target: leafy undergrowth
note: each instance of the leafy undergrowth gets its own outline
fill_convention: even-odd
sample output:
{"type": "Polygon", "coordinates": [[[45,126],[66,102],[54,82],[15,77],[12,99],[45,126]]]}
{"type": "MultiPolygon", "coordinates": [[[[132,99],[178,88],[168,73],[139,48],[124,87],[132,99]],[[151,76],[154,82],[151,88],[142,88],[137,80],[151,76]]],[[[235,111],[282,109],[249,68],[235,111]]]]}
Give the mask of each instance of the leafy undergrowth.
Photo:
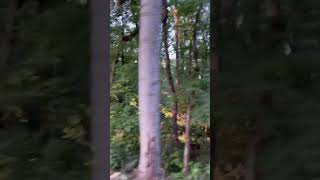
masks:
{"type": "MultiPolygon", "coordinates": [[[[191,167],[191,171],[189,175],[186,175],[181,172],[176,173],[166,174],[164,178],[160,180],[206,180],[210,179],[210,167],[205,164],[205,165],[198,163],[192,163],[191,167]]],[[[137,180],[135,179],[136,175],[136,172],[135,174],[136,169],[135,169],[130,172],[112,171],[110,171],[110,180],[137,180]]]]}

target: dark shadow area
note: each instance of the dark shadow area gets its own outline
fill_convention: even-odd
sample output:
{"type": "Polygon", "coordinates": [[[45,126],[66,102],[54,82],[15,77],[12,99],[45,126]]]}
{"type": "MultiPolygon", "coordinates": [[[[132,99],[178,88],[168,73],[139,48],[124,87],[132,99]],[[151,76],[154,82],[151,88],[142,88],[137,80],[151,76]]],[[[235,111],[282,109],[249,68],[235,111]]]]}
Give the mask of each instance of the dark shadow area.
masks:
{"type": "Polygon", "coordinates": [[[89,109],[89,92],[90,88],[89,81],[89,34],[88,9],[86,4],[82,4],[78,1],[46,0],[2,0],[0,4],[0,128],[0,180],[9,180],[23,179],[30,180],[43,180],[58,179],[73,180],[90,179],[91,151],[89,145],[90,132],[89,128],[90,118],[89,109]]]}
{"type": "Polygon", "coordinates": [[[319,96],[320,78],[319,43],[320,17],[319,13],[320,3],[314,0],[296,1],[266,0],[262,1],[242,0],[227,0],[223,1],[216,1],[219,6],[215,7],[217,20],[216,25],[217,36],[214,49],[216,53],[211,62],[218,61],[219,65],[215,80],[215,93],[212,97],[217,108],[213,110],[216,133],[215,159],[216,158],[214,175],[215,179],[240,176],[247,180],[255,180],[314,179],[319,178],[319,153],[320,147],[318,130],[320,126],[319,114],[320,102],[319,96]]]}

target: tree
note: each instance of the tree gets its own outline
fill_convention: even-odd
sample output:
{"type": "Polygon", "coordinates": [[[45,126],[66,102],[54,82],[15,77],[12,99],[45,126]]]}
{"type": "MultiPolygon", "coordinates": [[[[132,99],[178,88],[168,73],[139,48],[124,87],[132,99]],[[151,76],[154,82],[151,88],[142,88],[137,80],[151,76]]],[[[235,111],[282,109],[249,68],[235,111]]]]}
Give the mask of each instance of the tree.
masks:
{"type": "Polygon", "coordinates": [[[108,127],[109,122],[105,119],[109,116],[108,110],[109,90],[108,86],[109,82],[109,75],[107,70],[109,69],[109,63],[108,59],[109,55],[109,49],[107,44],[108,36],[106,31],[105,25],[109,24],[109,20],[108,9],[110,4],[106,1],[101,1],[97,0],[95,1],[91,1],[91,60],[91,78],[92,88],[91,92],[92,122],[92,142],[94,150],[94,154],[93,159],[94,159],[93,172],[93,180],[100,180],[105,179],[109,176],[109,172],[106,168],[109,163],[108,150],[109,152],[108,142],[109,138],[108,127]]]}
{"type": "Polygon", "coordinates": [[[143,180],[160,179],[161,174],[160,167],[160,105],[160,49],[161,41],[160,37],[161,33],[161,1],[155,0],[142,0],[140,5],[139,52],[139,115],[140,137],[140,154],[138,174],[138,179],[143,180]]]}
{"type": "MultiPolygon", "coordinates": [[[[192,99],[194,95],[195,92],[193,90],[190,92],[188,92],[189,96],[189,98],[187,101],[187,116],[185,126],[185,132],[186,140],[184,148],[183,167],[183,173],[188,174],[190,170],[190,163],[191,139],[190,141],[191,135],[191,123],[192,119],[191,115],[192,107],[192,99]]],[[[192,39],[191,50],[189,51],[191,59],[189,60],[191,65],[189,66],[190,70],[189,79],[195,78],[197,74],[200,69],[199,68],[198,62],[197,60],[198,56],[197,41],[197,36],[198,24],[200,19],[200,15],[202,7],[201,3],[195,16],[194,24],[190,24],[191,28],[192,26],[192,39]],[[194,70],[192,70],[192,62],[194,62],[195,66],[194,70]]]]}
{"type": "Polygon", "coordinates": [[[191,105],[192,107],[191,101],[191,97],[188,101],[187,110],[187,115],[185,127],[185,131],[186,139],[184,148],[183,165],[183,170],[182,170],[184,174],[188,175],[190,171],[190,154],[191,148],[190,146],[191,142],[190,138],[191,130],[191,105]]]}
{"type": "MultiPolygon", "coordinates": [[[[161,7],[163,11],[161,19],[162,27],[162,49],[159,63],[161,84],[160,95],[160,119],[161,167],[166,171],[166,178],[173,179],[182,179],[195,178],[199,180],[199,176],[208,176],[208,159],[209,145],[205,128],[208,124],[209,115],[208,82],[209,78],[208,57],[209,50],[208,33],[208,3],[201,1],[203,5],[196,29],[194,24],[197,18],[191,18],[192,22],[188,21],[190,16],[194,16],[199,9],[198,1],[171,1],[161,7]],[[190,147],[187,163],[190,170],[187,176],[182,173],[183,165],[183,146],[174,149],[175,144],[183,145],[186,141],[184,132],[187,114],[193,119],[189,124],[191,131],[189,141],[185,144],[190,147]],[[188,74],[186,64],[192,60],[192,72],[197,60],[199,71],[193,75],[188,74]],[[195,91],[192,101],[193,108],[187,112],[189,92],[195,91]],[[197,39],[192,47],[193,38],[197,39]],[[196,54],[193,50],[197,50],[196,54]]],[[[141,4],[136,1],[127,1],[116,8],[120,13],[112,13],[111,53],[112,65],[118,64],[113,69],[114,75],[112,79],[110,120],[111,134],[111,163],[112,171],[116,172],[120,171],[122,176],[134,179],[139,171],[137,165],[139,161],[139,140],[139,136],[138,107],[142,104],[136,101],[140,98],[150,98],[138,94],[138,69],[149,70],[150,68],[137,67],[142,62],[138,61],[138,38],[134,37],[144,36],[151,33],[141,33],[142,25],[138,20],[141,4]]],[[[154,74],[146,76],[146,78],[154,78],[154,74]]],[[[141,131],[152,128],[140,127],[141,131]]],[[[148,103],[148,109],[154,104],[148,103]]],[[[149,122],[154,120],[154,118],[148,118],[149,122]]],[[[143,63],[155,63],[149,61],[143,63]]]]}
{"type": "MultiPolygon", "coordinates": [[[[168,78],[169,87],[169,91],[173,98],[172,116],[172,124],[173,136],[173,140],[175,144],[175,147],[178,148],[180,143],[179,144],[178,135],[177,115],[178,113],[178,100],[176,92],[176,89],[173,77],[171,71],[171,61],[169,55],[168,33],[167,23],[168,15],[167,4],[167,0],[163,0],[163,20],[162,24],[163,34],[163,40],[165,55],[166,69],[165,67],[166,74],[167,80],[168,78]]],[[[178,65],[178,57],[176,60],[178,65]]],[[[178,78],[178,71],[176,73],[178,78]]],[[[176,52],[178,52],[178,49],[176,49],[176,52]]],[[[178,70],[178,66],[177,65],[177,70],[178,70]]]]}
{"type": "Polygon", "coordinates": [[[175,47],[176,55],[176,86],[180,85],[179,84],[179,79],[180,63],[180,35],[180,17],[179,12],[176,6],[177,2],[175,2],[175,5],[173,13],[175,20],[175,35],[176,43],[175,47]]]}

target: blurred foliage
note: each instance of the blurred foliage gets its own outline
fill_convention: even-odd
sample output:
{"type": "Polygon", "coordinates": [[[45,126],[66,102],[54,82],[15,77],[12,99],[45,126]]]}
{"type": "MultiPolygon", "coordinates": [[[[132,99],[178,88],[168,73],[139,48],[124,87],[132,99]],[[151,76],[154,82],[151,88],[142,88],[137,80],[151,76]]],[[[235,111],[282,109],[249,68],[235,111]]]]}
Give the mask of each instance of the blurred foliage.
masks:
{"type": "Polygon", "coordinates": [[[225,21],[221,24],[221,28],[219,44],[221,56],[221,68],[217,80],[216,108],[217,136],[217,158],[219,164],[248,164],[248,145],[251,138],[257,136],[256,119],[262,120],[262,128],[258,130],[263,136],[259,142],[256,154],[257,162],[255,167],[258,180],[281,179],[315,179],[320,177],[314,170],[319,169],[317,153],[319,146],[315,141],[319,136],[316,130],[318,126],[319,109],[319,80],[318,76],[319,70],[319,44],[313,44],[311,39],[319,39],[319,13],[320,2],[313,0],[307,0],[303,2],[282,0],[278,1],[262,1],[242,0],[237,4],[222,3],[222,17],[225,21]],[[279,8],[275,12],[269,4],[273,2],[279,2],[279,8]]]}
{"type": "MultiPolygon", "coordinates": [[[[64,1],[45,1],[40,10],[36,0],[22,1],[18,8],[15,19],[13,44],[6,70],[0,73],[0,104],[0,136],[1,140],[0,147],[0,179],[7,180],[24,179],[28,180],[59,179],[89,179],[90,173],[90,161],[91,151],[89,147],[89,114],[88,106],[89,88],[88,79],[89,75],[88,46],[88,11],[86,7],[75,3],[68,3],[64,1]]],[[[6,3],[1,6],[0,13],[6,15],[6,3]]]]}

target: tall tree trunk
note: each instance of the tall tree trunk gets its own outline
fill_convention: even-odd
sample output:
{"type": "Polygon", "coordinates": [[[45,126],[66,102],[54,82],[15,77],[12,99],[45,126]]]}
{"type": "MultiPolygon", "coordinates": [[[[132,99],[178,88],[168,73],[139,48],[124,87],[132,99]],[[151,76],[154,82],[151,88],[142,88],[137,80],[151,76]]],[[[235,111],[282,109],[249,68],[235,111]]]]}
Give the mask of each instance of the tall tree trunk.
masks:
{"type": "Polygon", "coordinates": [[[116,64],[114,63],[115,64],[111,64],[110,73],[110,81],[109,79],[110,83],[111,87],[112,85],[112,83],[114,79],[113,80],[115,72],[115,68],[116,64]]]}
{"type": "Polygon", "coordinates": [[[200,19],[200,15],[202,7],[203,6],[200,6],[197,12],[195,17],[195,21],[193,25],[192,38],[192,56],[195,63],[195,67],[194,69],[196,73],[199,71],[198,55],[197,42],[197,32],[198,28],[197,27],[200,19]]]}
{"type": "Polygon", "coordinates": [[[90,1],[91,25],[90,39],[91,69],[91,104],[92,116],[91,127],[93,151],[93,159],[92,180],[99,180],[106,179],[110,176],[109,169],[107,169],[110,160],[109,155],[110,148],[109,147],[109,123],[107,119],[109,116],[109,104],[108,102],[110,97],[109,88],[109,75],[108,71],[109,67],[109,46],[107,42],[109,41],[109,36],[107,32],[106,25],[110,24],[109,7],[110,3],[108,1],[92,0],[90,1]]]}
{"type": "Polygon", "coordinates": [[[160,37],[161,33],[161,14],[162,2],[157,0],[141,0],[140,13],[140,23],[139,34],[143,34],[139,38],[139,115],[140,137],[140,157],[139,161],[138,174],[137,176],[139,180],[158,180],[162,177],[160,166],[160,108],[160,59],[161,41],[160,37]]]}
{"type": "Polygon", "coordinates": [[[166,76],[168,80],[169,86],[169,91],[171,95],[172,97],[173,95],[173,103],[172,112],[173,114],[171,118],[172,118],[173,142],[174,140],[175,144],[175,145],[178,149],[180,142],[179,144],[178,135],[177,115],[178,111],[178,101],[174,82],[173,77],[171,71],[171,60],[170,60],[168,48],[169,48],[168,41],[168,35],[167,20],[168,16],[167,5],[167,0],[163,0],[163,13],[164,11],[162,24],[163,28],[163,39],[165,55],[166,69],[165,67],[166,76]]]}
{"type": "Polygon", "coordinates": [[[110,12],[112,12],[115,6],[115,4],[114,0],[110,0],[110,12]]]}
{"type": "Polygon", "coordinates": [[[193,71],[193,65],[192,67],[193,61],[193,37],[192,32],[193,34],[193,29],[192,16],[189,16],[188,18],[190,25],[189,31],[191,32],[191,37],[189,37],[189,39],[191,42],[189,48],[190,48],[189,51],[189,58],[187,63],[186,61],[186,64],[188,75],[192,75],[191,74],[193,71]]]}
{"type": "Polygon", "coordinates": [[[110,83],[112,86],[112,82],[113,82],[116,71],[116,67],[119,62],[119,58],[118,56],[114,63],[111,64],[110,75],[110,83]]]}
{"type": "Polygon", "coordinates": [[[179,12],[176,6],[176,4],[174,10],[173,14],[175,19],[175,36],[176,42],[175,46],[176,60],[176,86],[178,89],[179,81],[180,64],[180,47],[179,49],[180,43],[180,19],[179,12]]]}
{"type": "MultiPolygon", "coordinates": [[[[190,94],[190,99],[188,99],[187,110],[187,116],[185,128],[185,132],[186,140],[184,149],[183,168],[183,172],[184,174],[188,174],[190,170],[189,162],[190,160],[190,150],[191,152],[190,146],[190,142],[191,120],[191,111],[192,99],[194,92],[193,90],[190,94]]],[[[195,71],[192,70],[192,62],[195,61],[196,63],[196,67],[197,69],[198,68],[197,61],[197,52],[198,50],[196,45],[197,41],[196,39],[197,37],[197,25],[200,17],[200,13],[202,6],[200,6],[198,11],[197,12],[195,21],[193,25],[192,34],[192,41],[190,53],[190,62],[189,69],[190,67],[189,79],[190,79],[195,75],[196,75],[197,70],[196,68],[195,71]]]]}
{"type": "Polygon", "coordinates": [[[187,175],[190,171],[190,161],[191,143],[190,135],[191,133],[191,97],[188,101],[187,110],[187,116],[185,124],[185,135],[186,139],[184,148],[183,165],[183,173],[187,175]]]}
{"type": "MultiPolygon", "coordinates": [[[[220,47],[221,43],[220,42],[221,24],[219,23],[221,20],[221,6],[222,0],[216,0],[215,3],[210,3],[210,9],[214,9],[210,13],[211,18],[210,19],[210,35],[211,33],[210,40],[210,85],[210,112],[214,112],[210,116],[210,136],[211,134],[210,141],[210,155],[211,159],[210,164],[210,171],[215,172],[216,168],[218,168],[217,162],[219,161],[217,154],[218,134],[217,129],[218,131],[217,122],[217,111],[218,107],[216,102],[215,97],[219,96],[219,92],[217,83],[218,77],[218,73],[220,70],[219,66],[221,58],[219,58],[220,52],[220,47]],[[214,36],[211,35],[214,34],[214,36]]],[[[210,179],[217,179],[220,177],[215,173],[210,173],[210,179]]]]}
{"type": "Polygon", "coordinates": [[[7,10],[6,17],[5,15],[4,28],[5,26],[4,32],[0,37],[1,38],[0,51],[0,72],[4,72],[2,71],[6,68],[6,64],[11,53],[12,47],[12,43],[11,43],[14,33],[14,29],[15,19],[17,8],[17,1],[15,0],[9,0],[9,4],[7,10]]]}
{"type": "Polygon", "coordinates": [[[188,73],[191,74],[194,72],[196,72],[199,70],[198,59],[197,38],[197,26],[199,21],[201,9],[202,8],[201,4],[196,14],[194,22],[193,21],[192,16],[189,16],[190,29],[191,35],[191,41],[189,55],[188,69],[188,73]],[[193,68],[193,61],[195,64],[195,68],[193,68]]]}

